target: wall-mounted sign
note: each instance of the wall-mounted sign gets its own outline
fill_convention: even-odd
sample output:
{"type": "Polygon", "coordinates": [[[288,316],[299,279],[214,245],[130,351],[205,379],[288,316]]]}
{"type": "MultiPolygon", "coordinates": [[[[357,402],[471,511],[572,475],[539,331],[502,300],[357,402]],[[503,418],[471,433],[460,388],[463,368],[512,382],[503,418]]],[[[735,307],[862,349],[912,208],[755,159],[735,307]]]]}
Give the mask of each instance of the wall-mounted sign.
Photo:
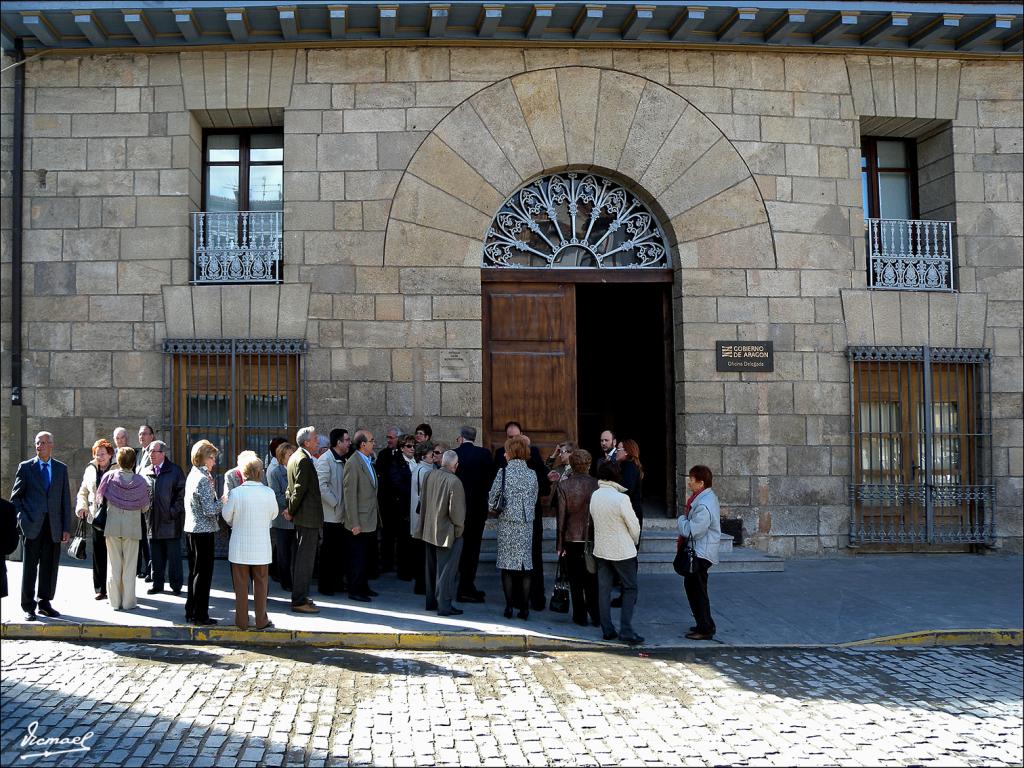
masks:
{"type": "Polygon", "coordinates": [[[716,371],[721,372],[773,372],[774,366],[773,341],[716,341],[716,371]]]}
{"type": "Polygon", "coordinates": [[[456,382],[470,381],[472,377],[472,371],[468,353],[463,350],[441,350],[439,357],[439,377],[441,381],[456,382]]]}

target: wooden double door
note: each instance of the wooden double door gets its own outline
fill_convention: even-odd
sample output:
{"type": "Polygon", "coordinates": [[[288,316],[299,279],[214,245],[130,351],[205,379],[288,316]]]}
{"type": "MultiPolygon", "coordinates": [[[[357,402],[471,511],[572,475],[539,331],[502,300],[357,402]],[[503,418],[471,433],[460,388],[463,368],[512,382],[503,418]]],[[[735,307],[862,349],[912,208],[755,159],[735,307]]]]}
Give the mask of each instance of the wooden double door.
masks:
{"type": "Polygon", "coordinates": [[[483,313],[484,445],[492,449],[505,443],[505,423],[517,420],[546,459],[555,445],[568,440],[594,453],[602,429],[613,428],[620,437],[632,437],[640,442],[645,471],[645,495],[655,504],[671,504],[675,448],[670,289],[671,271],[603,274],[588,270],[521,271],[485,270],[483,285],[483,313]]]}

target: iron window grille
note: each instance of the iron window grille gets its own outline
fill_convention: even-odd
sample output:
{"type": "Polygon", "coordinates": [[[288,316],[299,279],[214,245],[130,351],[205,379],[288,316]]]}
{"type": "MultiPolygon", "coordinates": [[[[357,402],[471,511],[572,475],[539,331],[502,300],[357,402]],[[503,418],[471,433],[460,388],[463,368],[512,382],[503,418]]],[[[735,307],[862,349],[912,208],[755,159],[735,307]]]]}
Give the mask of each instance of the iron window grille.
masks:
{"type": "Polygon", "coordinates": [[[987,350],[925,347],[849,347],[847,354],[851,364],[850,392],[851,410],[850,446],[852,475],[849,490],[851,544],[993,544],[995,537],[994,517],[995,489],[992,479],[991,353],[987,350]]]}

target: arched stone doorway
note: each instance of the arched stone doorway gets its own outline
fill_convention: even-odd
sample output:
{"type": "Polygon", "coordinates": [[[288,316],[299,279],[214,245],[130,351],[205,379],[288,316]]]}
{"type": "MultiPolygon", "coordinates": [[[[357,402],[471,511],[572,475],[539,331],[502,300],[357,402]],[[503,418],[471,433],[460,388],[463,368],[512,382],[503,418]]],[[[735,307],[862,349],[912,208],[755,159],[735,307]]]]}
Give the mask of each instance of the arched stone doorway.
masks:
{"type": "MultiPolygon", "coordinates": [[[[480,308],[481,321],[464,329],[472,341],[470,366],[479,370],[466,415],[492,420],[485,374],[488,341],[484,334],[483,281],[493,279],[481,266],[487,230],[505,201],[518,189],[537,178],[561,171],[596,171],[615,179],[644,201],[663,226],[672,266],[665,279],[671,280],[671,321],[662,336],[671,344],[665,359],[674,375],[662,383],[674,417],[664,426],[672,435],[680,462],[685,455],[685,389],[687,380],[686,329],[682,307],[690,283],[742,278],[744,269],[774,269],[775,254],[765,206],[756,182],[738,152],[710,119],[669,88],[629,73],[586,67],[565,67],[523,73],[485,88],[451,111],[424,140],[404,173],[392,205],[385,241],[385,266],[401,267],[402,278],[430,288],[434,295],[434,318],[439,307],[474,304],[480,308]]],[[[606,285],[624,284],[627,271],[593,270],[606,285]]],[[[499,278],[506,283],[527,282],[527,276],[506,269],[499,278]]],[[[685,469],[678,464],[670,470],[678,494],[685,469]]],[[[533,284],[564,284],[532,276],[533,284]]],[[[582,436],[585,448],[595,438],[582,436]]]]}

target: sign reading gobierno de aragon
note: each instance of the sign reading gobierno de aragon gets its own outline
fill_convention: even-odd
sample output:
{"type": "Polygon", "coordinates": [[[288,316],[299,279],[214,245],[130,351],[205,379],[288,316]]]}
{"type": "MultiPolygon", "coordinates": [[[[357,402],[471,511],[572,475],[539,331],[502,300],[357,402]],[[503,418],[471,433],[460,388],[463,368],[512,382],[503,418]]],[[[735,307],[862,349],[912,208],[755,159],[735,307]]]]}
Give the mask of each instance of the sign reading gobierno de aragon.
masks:
{"type": "Polygon", "coordinates": [[[774,366],[773,341],[716,341],[716,372],[773,372],[774,366]]]}

